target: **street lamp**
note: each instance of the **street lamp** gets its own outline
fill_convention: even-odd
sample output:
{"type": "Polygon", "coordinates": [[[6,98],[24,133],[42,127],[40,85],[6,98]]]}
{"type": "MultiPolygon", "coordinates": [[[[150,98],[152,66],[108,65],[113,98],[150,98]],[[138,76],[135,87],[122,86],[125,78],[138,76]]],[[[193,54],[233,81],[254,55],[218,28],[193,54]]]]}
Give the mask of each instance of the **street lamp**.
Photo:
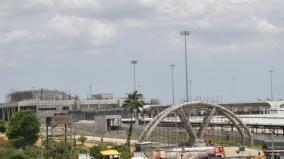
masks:
{"type": "Polygon", "coordinates": [[[188,87],[188,68],[187,64],[188,66],[187,57],[187,36],[189,36],[191,32],[189,30],[185,30],[180,32],[183,37],[184,35],[185,47],[185,66],[186,82],[186,102],[190,101],[189,100],[188,87]]]}
{"type": "Polygon", "coordinates": [[[174,69],[175,65],[173,64],[170,65],[171,69],[171,76],[172,90],[172,103],[174,106],[175,102],[175,96],[174,83],[174,69]]]}
{"type": "Polygon", "coordinates": [[[273,81],[272,75],[274,71],[273,70],[269,70],[270,76],[270,100],[273,101],[273,82],[272,79],[273,81]]]}
{"type": "Polygon", "coordinates": [[[138,61],[137,60],[133,60],[132,59],[131,64],[133,64],[134,74],[134,91],[136,91],[136,75],[135,72],[136,74],[135,69],[135,65],[136,65],[138,61]]]}

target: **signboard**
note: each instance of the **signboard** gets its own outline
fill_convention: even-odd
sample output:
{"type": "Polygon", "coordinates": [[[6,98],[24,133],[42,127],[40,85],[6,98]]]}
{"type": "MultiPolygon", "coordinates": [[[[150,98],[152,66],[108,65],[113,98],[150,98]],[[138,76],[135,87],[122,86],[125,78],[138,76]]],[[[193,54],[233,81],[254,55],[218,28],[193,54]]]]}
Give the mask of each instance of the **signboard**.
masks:
{"type": "Polygon", "coordinates": [[[53,125],[60,125],[71,124],[72,122],[72,117],[70,116],[55,116],[51,117],[47,117],[46,119],[46,123],[50,125],[50,124],[53,125]]]}

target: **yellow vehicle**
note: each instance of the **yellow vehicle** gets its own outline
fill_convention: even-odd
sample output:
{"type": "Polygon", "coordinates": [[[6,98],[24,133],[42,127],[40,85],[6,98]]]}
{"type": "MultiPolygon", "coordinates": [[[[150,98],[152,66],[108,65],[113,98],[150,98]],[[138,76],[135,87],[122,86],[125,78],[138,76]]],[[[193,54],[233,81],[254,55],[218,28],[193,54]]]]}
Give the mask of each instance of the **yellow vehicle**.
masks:
{"type": "Polygon", "coordinates": [[[117,150],[111,149],[109,150],[100,151],[100,152],[104,159],[120,159],[121,152],[120,154],[117,150]]]}

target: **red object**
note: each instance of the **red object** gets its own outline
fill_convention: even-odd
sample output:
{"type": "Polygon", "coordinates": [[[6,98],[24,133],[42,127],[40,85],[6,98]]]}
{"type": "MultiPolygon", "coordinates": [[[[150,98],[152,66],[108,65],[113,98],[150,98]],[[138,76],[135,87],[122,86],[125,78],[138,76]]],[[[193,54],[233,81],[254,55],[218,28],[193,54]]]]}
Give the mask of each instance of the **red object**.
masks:
{"type": "Polygon", "coordinates": [[[220,157],[225,158],[226,157],[225,153],[224,146],[215,146],[215,156],[213,157],[220,157]]]}

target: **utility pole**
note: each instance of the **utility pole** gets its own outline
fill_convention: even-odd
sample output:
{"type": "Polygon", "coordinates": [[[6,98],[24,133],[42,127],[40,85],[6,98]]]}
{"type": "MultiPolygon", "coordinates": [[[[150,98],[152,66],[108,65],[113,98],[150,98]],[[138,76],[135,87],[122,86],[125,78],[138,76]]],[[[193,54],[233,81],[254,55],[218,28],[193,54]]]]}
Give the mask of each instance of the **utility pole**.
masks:
{"type": "Polygon", "coordinates": [[[272,76],[274,71],[273,70],[269,70],[270,76],[270,100],[273,101],[273,80],[272,76]]]}
{"type": "Polygon", "coordinates": [[[184,36],[185,48],[185,67],[186,83],[186,102],[190,101],[189,100],[188,84],[188,66],[187,51],[187,36],[189,36],[191,32],[188,30],[183,30],[185,31],[181,31],[181,35],[184,36]]]}

